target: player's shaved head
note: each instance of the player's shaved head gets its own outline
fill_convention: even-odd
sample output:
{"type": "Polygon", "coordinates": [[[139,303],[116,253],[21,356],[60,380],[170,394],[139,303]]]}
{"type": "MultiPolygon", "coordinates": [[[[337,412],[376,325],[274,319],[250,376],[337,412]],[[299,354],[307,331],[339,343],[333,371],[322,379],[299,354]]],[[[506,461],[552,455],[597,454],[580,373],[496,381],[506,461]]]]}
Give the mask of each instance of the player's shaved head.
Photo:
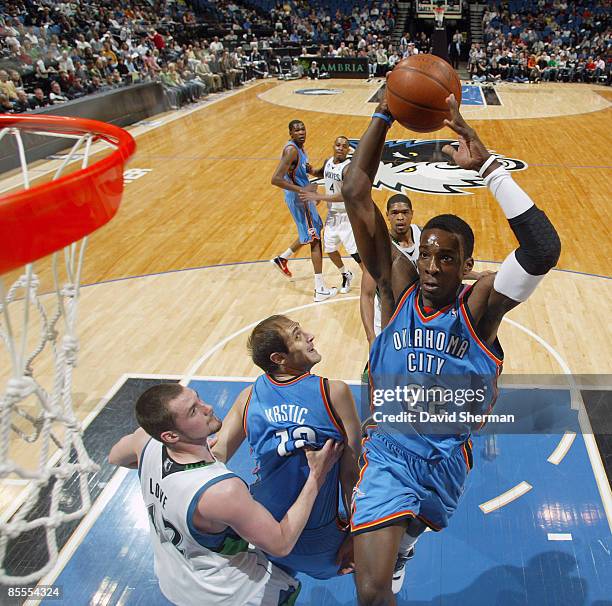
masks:
{"type": "Polygon", "coordinates": [[[273,315],[259,323],[253,330],[248,339],[247,344],[247,349],[254,363],[265,372],[272,373],[278,370],[278,366],[271,360],[272,353],[288,353],[288,348],[285,339],[284,333],[293,323],[288,317],[281,315],[273,315]]]}

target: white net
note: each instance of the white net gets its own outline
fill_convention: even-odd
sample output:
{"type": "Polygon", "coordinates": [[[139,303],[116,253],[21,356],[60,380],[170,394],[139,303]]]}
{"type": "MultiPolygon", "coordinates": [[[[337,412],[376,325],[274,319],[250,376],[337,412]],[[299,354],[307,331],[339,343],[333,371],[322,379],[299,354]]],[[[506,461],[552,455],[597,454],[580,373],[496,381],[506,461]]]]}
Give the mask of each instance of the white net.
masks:
{"type": "MultiPolygon", "coordinates": [[[[84,447],[81,425],[74,414],[72,378],[79,348],[76,326],[82,267],[87,242],[86,238],[48,257],[43,263],[28,264],[18,276],[0,276],[0,471],[0,488],[5,497],[0,519],[0,584],[24,584],[37,581],[54,567],[58,554],[58,529],[64,523],[81,518],[92,506],[87,475],[97,469],[84,447]],[[16,565],[15,549],[45,540],[49,559],[33,571],[31,560],[25,569],[16,565]]],[[[77,168],[87,168],[95,135],[91,133],[68,134],[40,131],[33,136],[74,138],[71,149],[52,164],[52,179],[57,179],[78,161],[77,168]]],[[[0,138],[5,145],[12,139],[20,159],[20,168],[7,187],[29,189],[32,176],[49,170],[49,165],[29,167],[21,128],[12,127],[0,130],[0,138]]]]}

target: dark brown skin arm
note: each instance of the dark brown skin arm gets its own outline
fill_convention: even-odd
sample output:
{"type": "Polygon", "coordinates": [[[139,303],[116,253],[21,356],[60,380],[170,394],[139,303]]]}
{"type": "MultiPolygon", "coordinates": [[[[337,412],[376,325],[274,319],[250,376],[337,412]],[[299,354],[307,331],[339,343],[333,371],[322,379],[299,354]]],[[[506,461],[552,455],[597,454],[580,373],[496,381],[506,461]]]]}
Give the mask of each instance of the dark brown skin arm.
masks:
{"type": "MultiPolygon", "coordinates": [[[[382,119],[373,118],[365,132],[346,172],[342,192],[350,222],[355,236],[359,253],[367,270],[378,285],[383,309],[383,319],[394,306],[395,300],[392,279],[392,259],[389,233],[384,217],[372,199],[371,192],[374,179],[379,166],[388,126],[382,119]]],[[[389,113],[384,99],[375,111],[383,113],[389,113]]],[[[416,270],[412,271],[416,280],[416,270]]]]}
{"type": "Polygon", "coordinates": [[[374,311],[376,284],[374,280],[364,268],[361,281],[360,302],[360,311],[362,322],[368,343],[371,346],[375,338],[374,325],[374,311]]]}
{"type": "Polygon", "coordinates": [[[308,173],[317,178],[322,178],[324,175],[324,163],[320,168],[316,169],[313,169],[311,165],[308,165],[308,173]]]}
{"type": "Polygon", "coordinates": [[[308,191],[308,190],[295,184],[284,178],[297,163],[298,161],[298,150],[292,145],[287,145],[284,150],[278,165],[271,179],[272,184],[282,189],[292,191],[298,193],[308,191]]]}

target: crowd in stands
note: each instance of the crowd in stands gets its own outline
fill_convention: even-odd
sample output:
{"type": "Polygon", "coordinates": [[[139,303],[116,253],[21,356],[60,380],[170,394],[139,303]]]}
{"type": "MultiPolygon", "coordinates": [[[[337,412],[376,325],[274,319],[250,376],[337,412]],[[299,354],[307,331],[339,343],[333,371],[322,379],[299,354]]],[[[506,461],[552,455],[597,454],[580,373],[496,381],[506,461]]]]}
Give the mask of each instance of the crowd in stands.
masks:
{"type": "Polygon", "coordinates": [[[203,94],[239,85],[247,76],[247,70],[240,66],[235,53],[230,53],[218,42],[194,39],[192,44],[182,42],[167,33],[172,27],[188,33],[197,23],[195,15],[183,4],[156,0],[153,4],[142,0],[123,2],[111,0],[58,2],[54,0],[10,0],[0,7],[0,101],[3,111],[19,112],[62,103],[86,95],[137,82],[160,81],[167,90],[171,105],[175,106],[200,98],[203,94]]]}
{"type": "Polygon", "coordinates": [[[295,46],[298,54],[309,53],[321,55],[368,56],[379,72],[395,58],[389,51],[389,35],[394,26],[395,6],[388,0],[372,0],[359,9],[346,2],[336,5],[333,14],[320,3],[302,0],[273,3],[268,0],[255,0],[250,4],[224,0],[174,0],[8,0],[0,5],[0,112],[21,112],[62,103],[90,94],[138,82],[159,81],[164,87],[171,107],[175,107],[197,100],[207,93],[233,88],[254,77],[264,78],[281,71],[282,48],[295,46]],[[207,35],[216,28],[219,35],[207,35]]]}
{"type": "Polygon", "coordinates": [[[473,80],[494,82],[499,81],[529,82],[550,81],[609,83],[612,60],[612,33],[610,17],[612,11],[610,0],[580,0],[572,2],[565,0],[513,0],[508,3],[491,3],[483,16],[485,44],[473,44],[470,50],[468,66],[473,80]]]}
{"type": "MultiPolygon", "coordinates": [[[[306,75],[293,58],[300,54],[315,57],[367,58],[370,76],[380,76],[409,54],[431,51],[427,34],[403,35],[398,45],[391,44],[391,35],[396,26],[396,0],[368,0],[360,4],[341,0],[6,0],[0,5],[0,112],[24,112],[133,83],[157,81],[164,86],[170,106],[175,107],[197,100],[209,93],[234,88],[253,78],[287,74],[294,78],[306,75]]],[[[508,4],[490,4],[484,16],[485,44],[472,46],[468,67],[476,80],[566,80],[601,81],[610,78],[610,1],[580,0],[513,0],[508,4]]]]}

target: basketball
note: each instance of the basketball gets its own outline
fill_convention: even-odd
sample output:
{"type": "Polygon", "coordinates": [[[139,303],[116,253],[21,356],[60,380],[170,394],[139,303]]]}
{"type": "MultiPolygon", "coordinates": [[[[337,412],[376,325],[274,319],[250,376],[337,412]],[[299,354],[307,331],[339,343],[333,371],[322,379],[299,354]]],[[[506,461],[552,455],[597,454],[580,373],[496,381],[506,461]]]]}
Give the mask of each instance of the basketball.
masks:
{"type": "Polygon", "coordinates": [[[461,86],[459,78],[454,69],[444,60],[436,56],[428,54],[418,54],[403,60],[397,64],[387,79],[387,100],[389,109],[394,118],[407,129],[417,132],[431,132],[440,129],[444,124],[444,119],[450,119],[450,113],[445,100],[452,92],[460,105],[461,99],[461,86]]]}

